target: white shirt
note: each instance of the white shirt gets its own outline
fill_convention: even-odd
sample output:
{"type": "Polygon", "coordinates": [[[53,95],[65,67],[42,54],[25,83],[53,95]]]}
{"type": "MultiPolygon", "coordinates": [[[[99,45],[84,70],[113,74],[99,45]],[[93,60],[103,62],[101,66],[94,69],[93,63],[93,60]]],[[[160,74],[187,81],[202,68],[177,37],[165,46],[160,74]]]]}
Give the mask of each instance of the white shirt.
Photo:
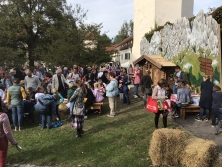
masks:
{"type": "Polygon", "coordinates": [[[5,93],[1,88],[0,90],[0,96],[2,100],[5,99],[5,93]]]}
{"type": "Polygon", "coordinates": [[[98,79],[102,77],[103,73],[104,72],[99,72],[97,77],[98,79]]]}
{"type": "Polygon", "coordinates": [[[35,95],[35,99],[37,103],[38,97],[39,97],[45,94],[43,93],[36,93],[35,95]]]}

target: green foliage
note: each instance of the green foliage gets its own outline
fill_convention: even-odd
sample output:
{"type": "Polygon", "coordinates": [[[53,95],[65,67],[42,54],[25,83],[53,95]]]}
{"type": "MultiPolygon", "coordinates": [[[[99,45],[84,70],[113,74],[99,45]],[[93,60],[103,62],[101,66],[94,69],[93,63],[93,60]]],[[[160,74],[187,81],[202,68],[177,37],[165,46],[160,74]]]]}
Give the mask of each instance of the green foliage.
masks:
{"type": "Polygon", "coordinates": [[[170,24],[168,25],[172,25],[172,23],[168,22],[166,22],[164,26],[159,26],[156,24],[155,23],[155,28],[153,29],[151,29],[151,31],[145,34],[145,38],[150,42],[155,31],[159,31],[163,29],[165,25],[170,24]]]}
{"type": "Polygon", "coordinates": [[[125,20],[119,31],[118,30],[118,34],[114,37],[114,39],[113,43],[118,44],[128,37],[132,35],[133,35],[133,28],[134,24],[133,20],[130,20],[129,23],[126,21],[125,20]]]}
{"type": "MultiPolygon", "coordinates": [[[[43,61],[52,65],[69,65],[71,66],[75,63],[83,62],[88,64],[95,62],[92,55],[88,55],[91,57],[90,62],[84,62],[82,57],[87,53],[89,42],[87,43],[84,41],[92,41],[94,42],[102,37],[101,32],[102,24],[86,24],[85,21],[87,12],[85,12],[78,4],[74,7],[67,5],[66,0],[54,0],[50,1],[40,0],[11,0],[0,6],[0,46],[12,48],[12,50],[16,50],[20,44],[24,44],[20,48],[24,54],[28,51],[28,58],[30,66],[34,66],[34,61],[43,61]]],[[[99,49],[105,53],[105,47],[99,49]]],[[[103,54],[99,56],[107,56],[103,54]]]]}
{"type": "Polygon", "coordinates": [[[4,66],[6,68],[11,68],[17,65],[21,65],[25,63],[24,53],[20,50],[12,50],[11,48],[5,47],[0,47],[0,66],[4,66]]]}

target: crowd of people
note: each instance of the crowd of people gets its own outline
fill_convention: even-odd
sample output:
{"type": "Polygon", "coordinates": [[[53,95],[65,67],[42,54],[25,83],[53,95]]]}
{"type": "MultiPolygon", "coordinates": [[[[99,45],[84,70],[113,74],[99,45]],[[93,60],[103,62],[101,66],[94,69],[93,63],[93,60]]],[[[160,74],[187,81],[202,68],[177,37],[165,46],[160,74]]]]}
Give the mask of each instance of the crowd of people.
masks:
{"type": "MultiPolygon", "coordinates": [[[[0,143],[5,142],[8,140],[14,145],[18,145],[14,138],[13,138],[8,117],[4,112],[11,116],[15,131],[21,131],[23,126],[23,118],[27,117],[32,124],[35,120],[35,116],[34,112],[36,111],[38,116],[37,120],[43,129],[50,129],[54,127],[62,126],[62,122],[59,111],[59,106],[65,100],[69,102],[69,114],[68,119],[72,119],[72,127],[76,129],[76,137],[81,137],[83,134],[83,124],[88,112],[87,108],[95,103],[103,102],[104,98],[108,98],[110,110],[108,117],[112,118],[116,116],[117,102],[118,95],[122,104],[130,105],[129,87],[130,83],[134,85],[135,93],[132,97],[137,98],[143,96],[144,108],[146,108],[148,96],[158,101],[158,112],[156,112],[154,121],[156,129],[158,126],[159,118],[162,114],[164,128],[167,128],[167,117],[171,111],[173,117],[180,118],[180,108],[185,107],[193,103],[191,95],[196,93],[188,83],[187,75],[181,70],[179,66],[175,67],[175,72],[171,79],[174,83],[172,89],[165,79],[161,79],[158,83],[153,83],[149,70],[141,75],[141,70],[138,66],[126,68],[115,67],[114,65],[96,66],[89,67],[87,66],[74,65],[73,68],[61,67],[61,66],[50,69],[42,66],[33,69],[27,68],[21,70],[16,67],[9,70],[5,70],[0,67],[0,95],[1,99],[0,114],[0,143]],[[162,102],[167,102],[169,107],[166,109],[162,107],[162,102]],[[142,96],[139,95],[139,85],[141,88],[142,96]],[[55,124],[52,123],[53,116],[55,119],[55,124]],[[175,96],[176,94],[176,98],[171,98],[175,96]]],[[[218,134],[221,125],[222,117],[221,102],[222,104],[222,93],[220,87],[214,85],[211,81],[210,76],[204,76],[201,86],[201,93],[199,105],[200,111],[196,120],[202,122],[204,111],[206,114],[205,121],[209,120],[209,112],[212,108],[212,126],[217,126],[215,134],[218,134]]],[[[7,146],[3,148],[1,143],[0,150],[0,164],[4,162],[7,152],[7,146]]]]}
{"type": "Polygon", "coordinates": [[[130,99],[128,93],[129,89],[128,85],[131,84],[131,79],[128,73],[129,71],[133,76],[135,87],[135,98],[139,98],[138,89],[140,82],[140,71],[138,67],[133,68],[131,64],[128,69],[122,68],[107,64],[103,66],[90,66],[92,67],[78,65],[74,65],[73,68],[61,67],[61,66],[50,69],[42,65],[34,68],[26,68],[20,69],[16,67],[9,70],[0,67],[0,93],[1,101],[3,102],[4,110],[12,116],[12,122],[16,131],[22,131],[23,120],[24,116],[28,117],[31,123],[35,122],[34,115],[34,111],[37,111],[38,115],[37,120],[43,129],[61,126],[62,124],[60,115],[58,111],[58,106],[66,99],[68,100],[69,104],[70,113],[68,118],[73,120],[72,125],[79,131],[82,127],[84,119],[87,119],[87,108],[95,102],[102,102],[106,96],[109,102],[110,112],[107,116],[110,117],[115,117],[116,113],[117,100],[117,96],[119,96],[121,101],[127,105],[130,105],[130,99]],[[80,114],[73,114],[75,110],[84,111],[80,114]],[[51,123],[54,115],[57,125],[51,123]]]}

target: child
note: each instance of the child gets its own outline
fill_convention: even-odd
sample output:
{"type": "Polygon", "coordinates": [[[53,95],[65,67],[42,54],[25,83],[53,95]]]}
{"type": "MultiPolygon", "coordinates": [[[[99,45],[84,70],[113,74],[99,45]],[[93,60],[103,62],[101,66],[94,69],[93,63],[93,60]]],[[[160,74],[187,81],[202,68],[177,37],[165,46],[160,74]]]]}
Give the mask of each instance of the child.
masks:
{"type": "MultiPolygon", "coordinates": [[[[70,82],[72,83],[69,83],[68,87],[69,85],[68,93],[67,91],[68,95],[68,100],[69,100],[77,88],[77,86],[75,86],[74,82],[70,82]]],[[[72,111],[75,101],[71,102],[70,103],[70,114],[68,118],[71,119],[72,115],[72,111]]]]}
{"type": "Polygon", "coordinates": [[[99,85],[98,83],[94,83],[94,88],[93,93],[95,97],[95,102],[102,102],[104,98],[101,94],[100,92],[99,85]]]}
{"type": "Polygon", "coordinates": [[[103,97],[105,93],[106,92],[102,81],[100,78],[98,81],[100,93],[103,97]]]}
{"type": "MultiPolygon", "coordinates": [[[[101,94],[100,92],[99,85],[98,83],[94,83],[94,90],[92,91],[95,98],[95,102],[97,103],[102,102],[104,98],[101,94]]],[[[97,113],[98,113],[98,111],[94,112],[97,113]]]]}
{"type": "Polygon", "coordinates": [[[56,114],[59,119],[60,122],[61,120],[61,119],[60,115],[58,111],[58,108],[59,104],[63,103],[64,101],[64,99],[60,93],[57,92],[59,91],[55,88],[53,88],[52,92],[56,97],[56,95],[60,98],[57,99],[56,110],[56,114]]]}
{"type": "MultiPolygon", "coordinates": [[[[32,99],[34,100],[35,98],[35,91],[34,93],[32,87],[28,87],[26,90],[26,94],[32,99]]],[[[43,90],[44,90],[44,89],[43,88],[43,90]]]]}
{"type": "Polygon", "coordinates": [[[169,84],[165,87],[166,93],[165,94],[168,98],[166,99],[170,99],[171,96],[173,92],[171,88],[170,90],[169,84]]]}
{"type": "MultiPolygon", "coordinates": [[[[170,108],[171,107],[171,103],[170,99],[172,94],[173,94],[173,92],[168,83],[165,88],[165,94],[167,97],[167,99],[165,100],[168,104],[170,108]]],[[[167,111],[171,112],[172,110],[172,108],[167,111]]],[[[175,112],[175,108],[173,108],[174,110],[175,112]]]]}
{"type": "Polygon", "coordinates": [[[91,81],[88,81],[87,86],[89,90],[90,88],[92,92],[93,90],[93,86],[91,81]]]}
{"type": "Polygon", "coordinates": [[[213,89],[212,98],[213,96],[212,109],[212,126],[213,128],[216,124],[216,117],[218,120],[218,124],[216,128],[216,132],[215,135],[218,135],[219,133],[220,128],[222,124],[222,110],[221,106],[222,100],[222,95],[221,88],[218,86],[214,86],[213,89]]]}

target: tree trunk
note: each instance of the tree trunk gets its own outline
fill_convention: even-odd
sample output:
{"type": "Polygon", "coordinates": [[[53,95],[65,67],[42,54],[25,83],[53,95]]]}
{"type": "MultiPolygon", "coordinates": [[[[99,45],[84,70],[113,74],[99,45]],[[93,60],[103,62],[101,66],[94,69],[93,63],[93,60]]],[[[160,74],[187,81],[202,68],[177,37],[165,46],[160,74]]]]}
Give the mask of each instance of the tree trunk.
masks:
{"type": "Polygon", "coordinates": [[[34,67],[34,61],[32,49],[29,49],[29,53],[28,57],[29,63],[29,67],[34,67]]]}

